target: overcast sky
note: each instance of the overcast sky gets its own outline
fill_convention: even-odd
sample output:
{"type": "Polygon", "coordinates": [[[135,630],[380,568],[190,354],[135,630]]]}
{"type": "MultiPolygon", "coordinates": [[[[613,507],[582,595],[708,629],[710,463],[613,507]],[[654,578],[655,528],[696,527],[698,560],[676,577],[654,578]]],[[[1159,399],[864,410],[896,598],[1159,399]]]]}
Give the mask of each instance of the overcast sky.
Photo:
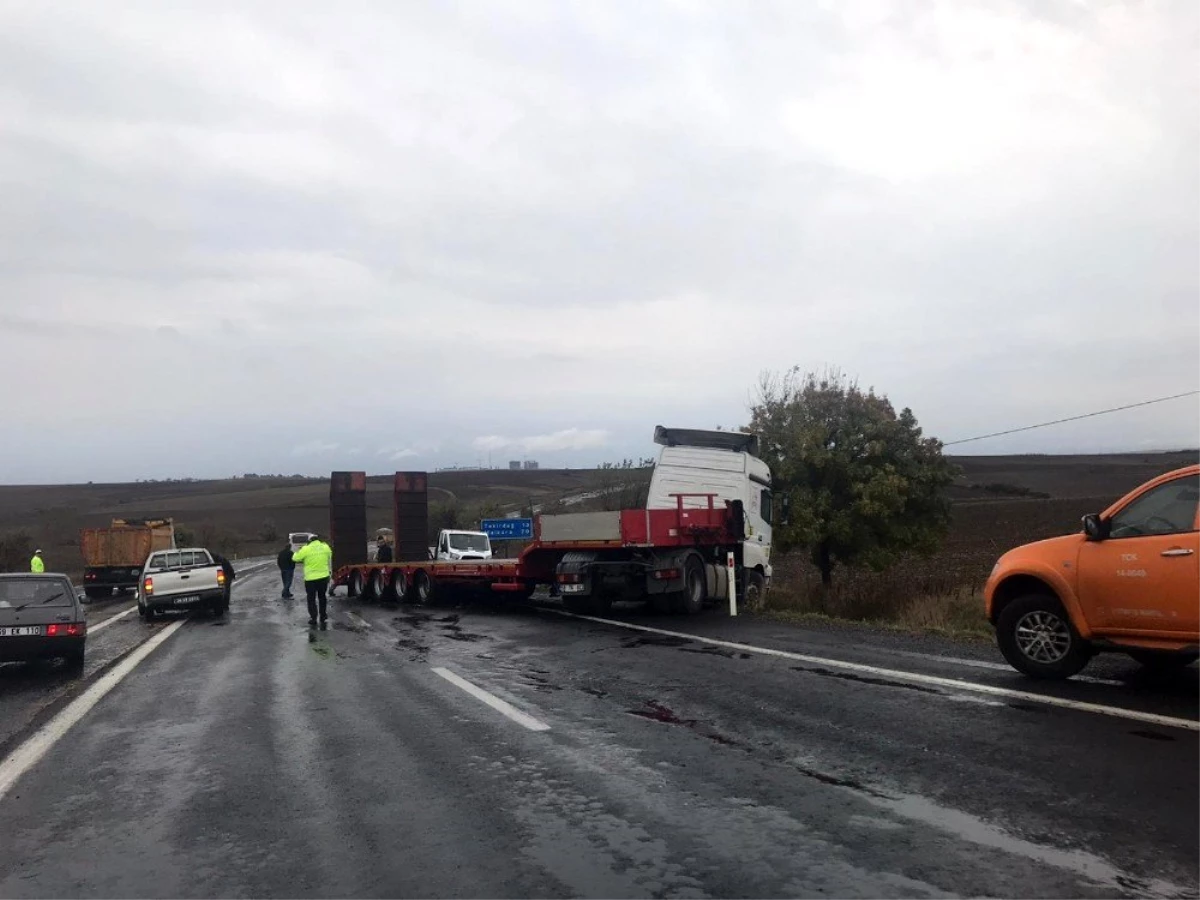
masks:
{"type": "MultiPolygon", "coordinates": [[[[0,2],[0,336],[3,482],[103,480],[258,472],[392,471],[532,457],[549,467],[652,454],[653,426],[740,426],[761,370],[836,365],[912,409],[928,433],[949,441],[1200,387],[1200,107],[1197,3],[1182,2],[717,2],[312,2],[308,0],[0,2]]],[[[1195,398],[965,446],[976,453],[1175,448],[1200,444],[1200,407],[1195,398]]]]}

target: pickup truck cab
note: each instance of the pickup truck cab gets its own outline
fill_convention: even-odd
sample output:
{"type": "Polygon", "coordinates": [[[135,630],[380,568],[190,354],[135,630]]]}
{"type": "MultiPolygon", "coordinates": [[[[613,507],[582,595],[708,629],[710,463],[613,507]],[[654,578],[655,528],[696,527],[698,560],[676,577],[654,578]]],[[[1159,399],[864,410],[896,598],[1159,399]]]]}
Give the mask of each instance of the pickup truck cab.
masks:
{"type": "Polygon", "coordinates": [[[184,610],[204,607],[219,615],[225,614],[229,605],[225,574],[220,565],[215,563],[210,552],[202,547],[155,552],[146,559],[139,587],[137,601],[139,613],[145,620],[153,619],[157,613],[169,610],[184,610]]]}
{"type": "Polygon", "coordinates": [[[454,530],[442,530],[439,534],[439,539],[434,558],[441,560],[487,560],[492,558],[492,551],[488,534],[481,532],[454,530]]]}
{"type": "Polygon", "coordinates": [[[1200,656],[1200,464],[1163,474],[1137,488],[1099,514],[1084,516],[1082,532],[1017,547],[999,558],[985,588],[985,612],[995,628],[1001,653],[1014,668],[1033,678],[1062,679],[1080,672],[1098,651],[1123,651],[1148,668],[1167,669],[1187,666],[1200,656]]]}

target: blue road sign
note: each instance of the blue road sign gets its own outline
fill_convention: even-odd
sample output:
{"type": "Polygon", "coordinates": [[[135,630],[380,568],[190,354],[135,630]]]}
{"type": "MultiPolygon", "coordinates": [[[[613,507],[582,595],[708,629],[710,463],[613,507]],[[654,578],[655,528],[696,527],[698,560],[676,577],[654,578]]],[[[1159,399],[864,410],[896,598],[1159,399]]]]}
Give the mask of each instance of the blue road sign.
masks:
{"type": "Polygon", "coordinates": [[[491,540],[527,540],[533,538],[533,520],[529,518],[508,518],[504,519],[490,519],[482,520],[480,530],[487,534],[491,540]]]}

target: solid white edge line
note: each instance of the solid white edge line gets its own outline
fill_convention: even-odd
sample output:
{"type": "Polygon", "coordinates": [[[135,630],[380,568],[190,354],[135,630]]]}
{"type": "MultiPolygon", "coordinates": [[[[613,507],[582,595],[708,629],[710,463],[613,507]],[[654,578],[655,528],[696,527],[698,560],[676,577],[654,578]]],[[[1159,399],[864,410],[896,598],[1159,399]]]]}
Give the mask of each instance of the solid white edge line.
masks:
{"type": "Polygon", "coordinates": [[[507,717],[528,729],[537,732],[550,730],[548,725],[517,709],[505,701],[493,695],[447,669],[440,667],[434,667],[433,671],[438,675],[507,717]]]}
{"type": "Polygon", "coordinates": [[[0,799],[2,799],[24,774],[45,756],[47,752],[107,694],[160,645],[185,624],[186,620],[179,620],[168,625],[151,638],[139,646],[127,657],[98,680],[0,763],[0,799]]]}
{"type": "Polygon", "coordinates": [[[728,641],[608,619],[543,608],[545,611],[569,617],[627,629],[680,638],[755,654],[765,655],[912,682],[1042,704],[1200,732],[1200,721],[1196,721],[1083,701],[1079,701],[942,677],[891,669],[728,641]]]}
{"type": "Polygon", "coordinates": [[[136,604],[119,613],[94,625],[89,625],[87,631],[89,635],[99,631],[107,627],[117,621],[129,615],[137,610],[136,604]]]}

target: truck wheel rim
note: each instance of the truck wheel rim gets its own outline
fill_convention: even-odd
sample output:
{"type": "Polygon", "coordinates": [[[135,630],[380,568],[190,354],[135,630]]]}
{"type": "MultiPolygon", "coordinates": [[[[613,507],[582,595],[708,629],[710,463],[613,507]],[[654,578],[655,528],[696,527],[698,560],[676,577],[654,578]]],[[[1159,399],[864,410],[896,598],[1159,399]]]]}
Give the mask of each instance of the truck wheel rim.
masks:
{"type": "Polygon", "coordinates": [[[376,573],[373,580],[374,584],[374,588],[376,595],[382,597],[385,592],[386,588],[383,578],[382,573],[376,573]]]}
{"type": "Polygon", "coordinates": [[[1060,662],[1070,651],[1072,640],[1068,625],[1056,614],[1043,610],[1038,610],[1028,613],[1019,620],[1015,629],[1016,642],[1023,655],[1035,662],[1049,664],[1060,662]]]}

